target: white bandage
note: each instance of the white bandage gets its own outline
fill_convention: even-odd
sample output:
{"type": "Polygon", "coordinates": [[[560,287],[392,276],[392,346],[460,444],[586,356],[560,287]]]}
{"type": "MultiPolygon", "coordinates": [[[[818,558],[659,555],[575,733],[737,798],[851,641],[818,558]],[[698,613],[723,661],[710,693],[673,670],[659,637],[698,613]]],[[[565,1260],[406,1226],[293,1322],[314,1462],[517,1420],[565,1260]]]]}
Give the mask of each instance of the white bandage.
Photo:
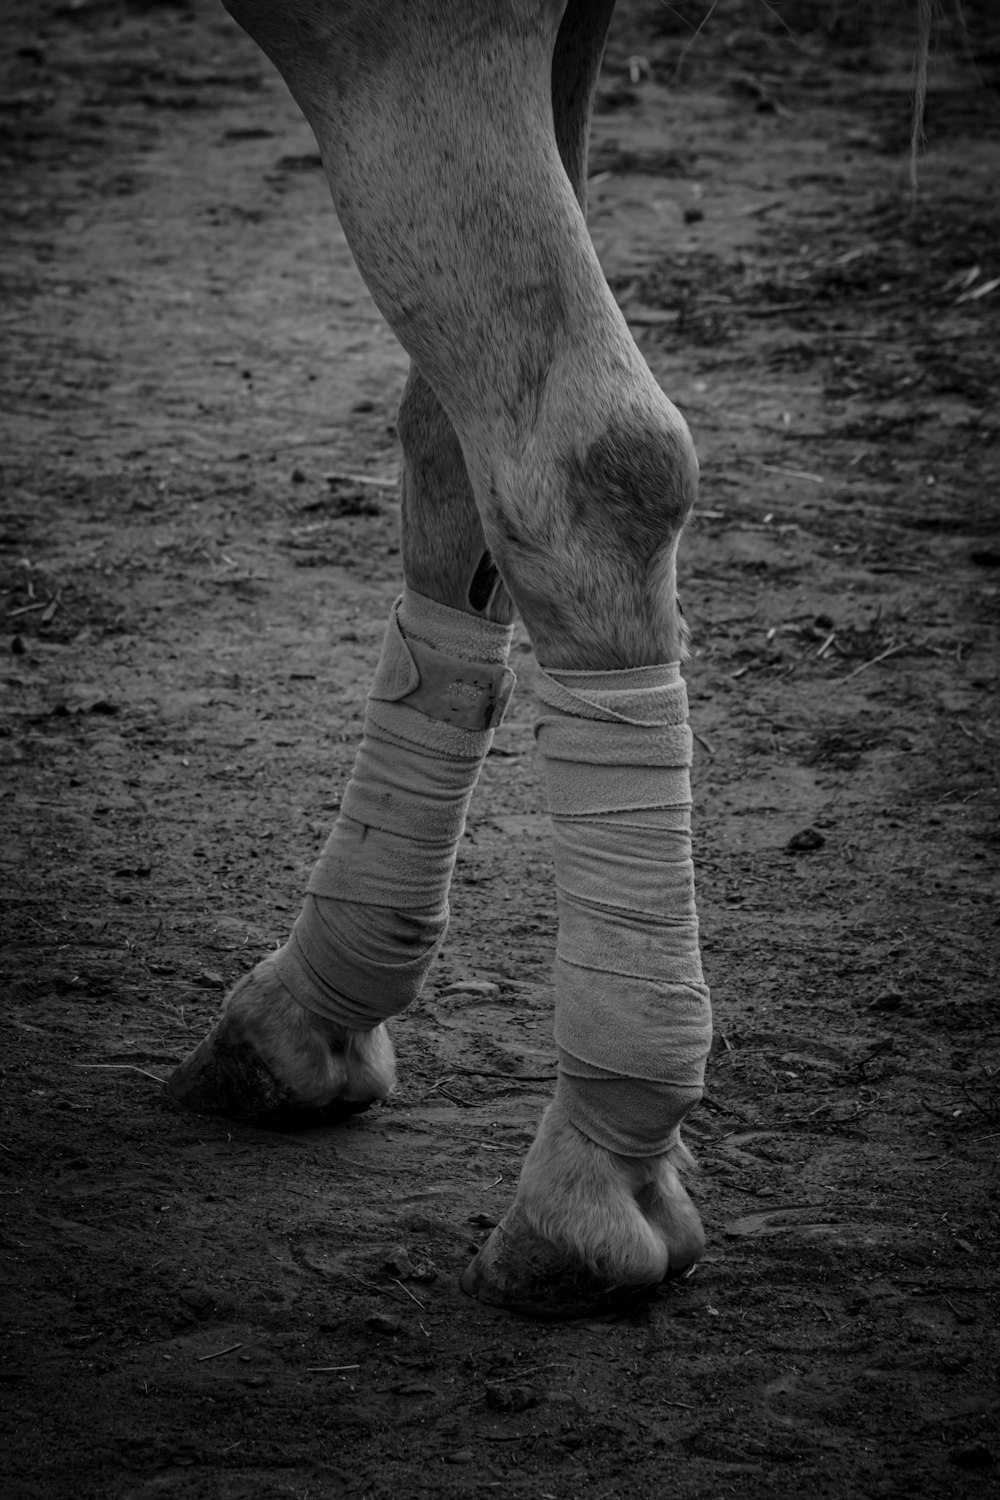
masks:
{"type": "Polygon", "coordinates": [[[542,711],[535,731],[543,757],[553,828],[559,908],[555,1035],[560,1057],[557,1095],[570,1118],[586,1136],[610,1150],[632,1156],[659,1155],[676,1142],[679,1122],[700,1096],[711,1033],[710,1001],[701,970],[690,841],[690,775],[692,739],[687,723],[687,698],[678,663],[605,673],[540,672],[537,689],[542,711]]]}
{"type": "Polygon", "coordinates": [[[307,899],[287,944],[276,957],[277,975],[303,1007],[351,1029],[370,1029],[414,1000],[443,941],[448,919],[448,888],[474,785],[515,681],[505,664],[513,629],[447,607],[405,588],[392,611],[365,717],[364,734],[335,826],[310,878],[307,899]]]}

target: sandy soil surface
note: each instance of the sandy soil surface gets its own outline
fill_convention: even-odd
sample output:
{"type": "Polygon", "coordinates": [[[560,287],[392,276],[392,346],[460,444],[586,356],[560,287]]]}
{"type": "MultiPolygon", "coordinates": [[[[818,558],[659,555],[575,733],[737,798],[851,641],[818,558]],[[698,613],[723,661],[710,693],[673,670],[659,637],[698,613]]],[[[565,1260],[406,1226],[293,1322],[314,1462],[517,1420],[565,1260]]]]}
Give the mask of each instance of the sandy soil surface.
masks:
{"type": "Polygon", "coordinates": [[[343,1128],[281,1135],[183,1114],[163,1101],[159,1083],[215,1016],[222,990],[285,935],[348,772],[388,607],[400,584],[394,417],[406,363],[359,280],[330,206],[313,141],[276,75],[221,10],[200,0],[14,0],[5,7],[0,118],[3,406],[2,939],[3,1491],[11,1500],[516,1495],[554,1497],[986,1496],[997,1456],[997,769],[1000,242],[996,14],[970,9],[971,50],[951,31],[933,64],[918,201],[908,194],[910,41],[843,6],[766,8],[729,0],[695,43],[667,8],[633,3],[617,21],[594,129],[591,225],[608,277],[655,372],[692,424],[705,469],[700,508],[683,547],[681,593],[691,625],[698,885],[717,1026],[706,1099],[690,1126],[710,1247],[695,1275],[621,1321],[540,1327],[464,1299],[457,1274],[504,1210],[555,1072],[549,999],[555,904],[531,742],[533,657],[523,635],[514,650],[521,685],[484,774],[460,857],[447,950],[420,1003],[394,1025],[402,1082],[392,1102],[343,1128]]]}

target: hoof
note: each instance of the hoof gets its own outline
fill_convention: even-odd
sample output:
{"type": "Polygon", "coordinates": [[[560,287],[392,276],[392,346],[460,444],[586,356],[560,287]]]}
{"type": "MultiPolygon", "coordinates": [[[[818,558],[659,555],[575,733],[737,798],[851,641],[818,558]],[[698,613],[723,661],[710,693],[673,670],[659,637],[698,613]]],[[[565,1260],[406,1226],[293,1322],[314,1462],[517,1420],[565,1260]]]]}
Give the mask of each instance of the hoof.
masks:
{"type": "Polygon", "coordinates": [[[462,1291],[482,1302],[540,1320],[557,1321],[617,1314],[635,1307],[651,1296],[659,1282],[640,1285],[617,1285],[532,1229],[522,1208],[516,1202],[461,1276],[462,1291]]]}
{"type": "Polygon", "coordinates": [[[248,1041],[228,1035],[224,1020],[181,1064],[164,1084],[167,1097],[192,1112],[217,1115],[273,1129],[292,1129],[344,1121],[353,1114],[367,1110],[373,1101],[335,1099],[324,1105],[309,1104],[296,1097],[293,1090],[281,1082],[248,1041]]]}
{"type": "Polygon", "coordinates": [[[539,1319],[559,1320],[615,1314],[647,1299],[664,1280],[687,1272],[704,1250],[705,1236],[697,1210],[680,1179],[677,1166],[694,1164],[679,1140],[668,1152],[652,1158],[625,1158],[595,1144],[572,1124],[557,1098],[547,1109],[523,1167],[514,1203],[461,1278],[462,1288],[476,1299],[539,1319]]]}
{"type": "Polygon", "coordinates": [[[351,1032],[307,1012],[292,997],[276,975],[273,957],[267,958],[237,985],[224,1003],[223,1014],[212,1031],[177,1068],[165,1085],[168,1098],[188,1109],[274,1128],[295,1128],[341,1122],[389,1095],[396,1077],[392,1044],[383,1025],[366,1032],[351,1032]]]}

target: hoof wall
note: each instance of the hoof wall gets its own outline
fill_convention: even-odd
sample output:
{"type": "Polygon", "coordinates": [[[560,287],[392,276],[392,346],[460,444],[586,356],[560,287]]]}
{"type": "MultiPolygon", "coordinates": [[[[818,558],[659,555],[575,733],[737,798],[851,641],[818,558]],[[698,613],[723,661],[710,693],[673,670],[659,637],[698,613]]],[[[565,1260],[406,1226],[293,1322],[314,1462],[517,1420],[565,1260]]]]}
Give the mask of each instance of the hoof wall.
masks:
{"type": "Polygon", "coordinates": [[[515,1204],[464,1272],[460,1284],[464,1292],[482,1302],[540,1320],[563,1321],[586,1317],[610,1316],[630,1310],[653,1295],[657,1283],[638,1286],[612,1285],[532,1229],[521,1209],[515,1204]]]}
{"type": "Polygon", "coordinates": [[[354,1114],[368,1109],[372,1101],[334,1100],[323,1106],[305,1104],[283,1086],[249,1043],[212,1036],[203,1041],[166,1081],[165,1090],[168,1097],[188,1110],[204,1114],[221,1115],[242,1122],[273,1129],[295,1129],[342,1122],[354,1114]]]}

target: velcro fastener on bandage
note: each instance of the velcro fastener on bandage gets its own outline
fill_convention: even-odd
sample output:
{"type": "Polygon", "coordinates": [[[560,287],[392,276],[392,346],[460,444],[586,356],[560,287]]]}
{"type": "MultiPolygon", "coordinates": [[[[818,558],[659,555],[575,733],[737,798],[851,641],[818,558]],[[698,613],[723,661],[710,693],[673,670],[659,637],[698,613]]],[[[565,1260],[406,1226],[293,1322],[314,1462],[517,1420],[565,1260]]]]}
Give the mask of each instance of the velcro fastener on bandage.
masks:
{"type": "Polygon", "coordinates": [[[710,1003],[701,968],[690,843],[690,766],[692,742],[686,723],[687,699],[678,663],[609,673],[540,673],[537,691],[543,707],[536,727],[553,824],[560,927],[556,961],[556,1039],[560,1053],[561,1099],[575,1125],[608,1149],[635,1155],[657,1154],[671,1145],[680,1119],[698,1096],[711,1037],[710,1003]]]}
{"type": "Polygon", "coordinates": [[[514,674],[503,664],[473,661],[439,649],[416,637],[404,635],[399,618],[400,601],[393,607],[371,697],[375,701],[390,703],[401,702],[432,719],[472,731],[495,729],[501,722],[516,681],[514,674]]]}
{"type": "Polygon", "coordinates": [[[514,686],[514,674],[507,668],[476,667],[445,655],[417,640],[409,640],[407,645],[419,671],[420,685],[401,701],[430,717],[469,729],[494,729],[501,723],[514,686]]]}

